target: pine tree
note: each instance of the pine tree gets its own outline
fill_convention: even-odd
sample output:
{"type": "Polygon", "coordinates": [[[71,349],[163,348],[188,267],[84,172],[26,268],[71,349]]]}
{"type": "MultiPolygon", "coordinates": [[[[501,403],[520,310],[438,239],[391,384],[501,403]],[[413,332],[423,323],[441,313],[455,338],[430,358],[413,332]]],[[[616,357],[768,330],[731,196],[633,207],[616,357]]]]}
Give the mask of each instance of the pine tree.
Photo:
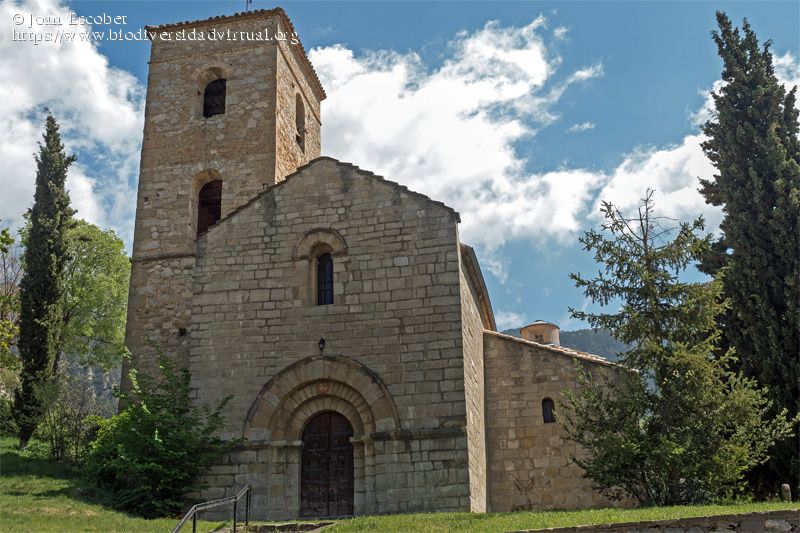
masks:
{"type": "Polygon", "coordinates": [[[579,387],[574,392],[567,391],[562,419],[570,439],[580,444],[587,454],[574,460],[599,489],[612,498],[634,499],[645,505],[670,505],[706,502],[733,496],[742,490],[743,472],[764,461],[775,442],[785,439],[792,429],[785,412],[769,417],[771,406],[764,390],[735,370],[732,352],[716,355],[719,332],[717,317],[728,304],[721,296],[722,284],[718,277],[708,282],[683,282],[679,274],[696,261],[710,246],[710,237],[701,237],[702,219],[674,228],[661,226],[663,221],[653,215],[652,191],[648,191],[635,217],[627,218],[614,206],[604,202],[604,232],[588,231],[581,241],[587,251],[592,251],[601,271],[591,280],[574,273],[570,276],[592,301],[604,306],[620,304],[614,313],[599,313],[571,310],[572,317],[588,321],[592,327],[608,329],[616,338],[632,347],[620,357],[617,371],[605,376],[579,369],[579,387]]]}
{"type": "Polygon", "coordinates": [[[58,125],[52,115],[48,113],[43,142],[39,144],[39,153],[36,158],[37,165],[36,186],[33,205],[29,212],[29,225],[24,256],[25,273],[20,283],[20,328],[18,346],[22,367],[19,386],[14,395],[14,417],[19,429],[20,447],[25,448],[45,411],[43,391],[55,378],[58,362],[62,310],[64,266],[67,260],[67,247],[66,234],[71,224],[73,212],[65,185],[68,167],[75,161],[75,157],[66,155],[60,138],[58,125]]]}
{"type": "MultiPolygon", "coordinates": [[[[723,62],[722,79],[725,85],[713,96],[716,112],[703,129],[708,138],[702,147],[717,171],[712,180],[702,180],[701,192],[710,204],[723,207],[724,218],[720,226],[723,235],[704,259],[701,269],[710,275],[724,270],[724,293],[732,304],[721,320],[724,335],[723,346],[735,348],[743,371],[768,388],[776,410],[787,408],[791,416],[797,415],[800,405],[800,246],[798,228],[800,209],[800,142],[798,138],[798,110],[795,104],[796,87],[787,92],[775,77],[769,41],[762,48],[746,19],[740,32],[722,12],[717,12],[718,31],[711,33],[723,62]]],[[[754,473],[754,480],[760,489],[774,492],[781,483],[791,482],[795,494],[800,493],[800,439],[781,443],[770,464],[754,473]]]]}

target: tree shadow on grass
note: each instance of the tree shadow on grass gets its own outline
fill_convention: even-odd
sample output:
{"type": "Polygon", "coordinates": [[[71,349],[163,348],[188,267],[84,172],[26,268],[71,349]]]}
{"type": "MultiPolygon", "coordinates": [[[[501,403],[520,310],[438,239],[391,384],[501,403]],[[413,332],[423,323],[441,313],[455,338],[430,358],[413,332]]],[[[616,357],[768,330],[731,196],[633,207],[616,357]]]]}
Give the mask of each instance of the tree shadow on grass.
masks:
{"type": "Polygon", "coordinates": [[[40,492],[28,490],[27,491],[13,490],[4,491],[3,494],[10,496],[32,496],[38,498],[52,498],[61,496],[74,497],[74,492],[73,487],[65,487],[61,489],[57,489],[45,490],[40,492]]]}
{"type": "MultiPolygon", "coordinates": [[[[15,439],[0,436],[0,498],[9,497],[32,498],[36,500],[52,498],[63,498],[99,506],[105,510],[118,512],[132,518],[141,518],[118,507],[109,495],[99,492],[88,483],[79,469],[50,459],[47,454],[47,447],[38,441],[32,441],[27,450],[18,450],[15,439]]],[[[219,530],[225,526],[227,522],[217,522],[213,530],[219,530]]],[[[161,518],[174,519],[177,524],[180,516],[161,518]]],[[[207,523],[202,527],[209,527],[207,523]]]]}
{"type": "Polygon", "coordinates": [[[11,496],[31,496],[37,498],[49,498],[66,497],[90,503],[101,503],[86,485],[78,468],[50,459],[45,444],[33,440],[27,449],[19,450],[12,439],[0,438],[0,494],[11,496]]]}
{"type": "Polygon", "coordinates": [[[25,476],[46,477],[62,479],[74,479],[76,475],[75,471],[64,465],[53,461],[44,456],[33,451],[12,449],[7,446],[3,446],[0,450],[0,473],[3,477],[14,476],[25,476]]]}

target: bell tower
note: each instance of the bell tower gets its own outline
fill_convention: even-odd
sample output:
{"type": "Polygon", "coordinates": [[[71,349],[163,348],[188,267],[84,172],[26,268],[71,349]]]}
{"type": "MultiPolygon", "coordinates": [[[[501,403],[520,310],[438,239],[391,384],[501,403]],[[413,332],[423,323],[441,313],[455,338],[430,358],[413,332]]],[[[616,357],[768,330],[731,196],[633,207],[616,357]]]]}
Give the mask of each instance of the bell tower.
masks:
{"type": "MultiPolygon", "coordinates": [[[[138,367],[152,371],[156,361],[153,346],[174,357],[180,366],[187,366],[193,294],[192,277],[196,241],[218,221],[302,165],[320,156],[320,104],[326,95],[285,11],[278,8],[145,28],[151,44],[133,250],[126,342],[138,367]]],[[[123,369],[123,385],[126,381],[127,365],[123,369]]]]}

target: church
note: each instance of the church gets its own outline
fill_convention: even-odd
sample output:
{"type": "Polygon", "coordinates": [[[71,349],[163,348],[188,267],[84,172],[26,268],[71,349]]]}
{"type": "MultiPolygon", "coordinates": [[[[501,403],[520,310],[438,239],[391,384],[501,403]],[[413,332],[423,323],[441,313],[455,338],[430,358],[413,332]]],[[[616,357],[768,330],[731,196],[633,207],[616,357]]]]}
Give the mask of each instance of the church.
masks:
{"type": "Polygon", "coordinates": [[[207,473],[200,501],[232,495],[248,483],[252,485],[252,515],[259,520],[431,511],[489,512],[581,508],[608,504],[569,459],[582,452],[565,439],[557,414],[562,390],[575,386],[575,361],[594,373],[611,372],[612,364],[599,357],[558,346],[558,327],[543,321],[529,325],[518,339],[497,332],[490,300],[474,250],[459,240],[459,213],[447,205],[355,165],[321,155],[322,108],[326,94],[284,10],[272,9],[147,28],[151,43],[126,336],[134,367],[153,374],[157,364],[156,346],[190,372],[196,403],[215,405],[226,397],[224,437],[238,440],[237,449],[207,473]],[[177,39],[199,33],[218,35],[272,35],[273,39],[177,39]]]}

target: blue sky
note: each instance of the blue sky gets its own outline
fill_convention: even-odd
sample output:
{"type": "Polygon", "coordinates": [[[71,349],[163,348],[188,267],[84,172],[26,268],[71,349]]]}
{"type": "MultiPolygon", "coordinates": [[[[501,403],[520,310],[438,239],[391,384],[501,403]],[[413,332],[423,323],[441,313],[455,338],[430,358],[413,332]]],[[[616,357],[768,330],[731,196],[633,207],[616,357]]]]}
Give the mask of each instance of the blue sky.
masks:
{"type": "MultiPolygon", "coordinates": [[[[590,258],[576,243],[581,232],[597,223],[597,203],[601,197],[630,208],[648,185],[657,189],[656,203],[664,214],[685,220],[703,213],[713,229],[720,216],[695,193],[697,176],[706,177],[712,172],[699,149],[699,122],[709,111],[708,92],[718,80],[721,64],[708,33],[715,27],[714,11],[722,8],[738,25],[747,16],[761,40],[772,39],[780,78],[793,85],[799,81],[800,2],[521,2],[293,2],[283,4],[330,95],[323,105],[323,154],[345,159],[442,200],[462,212],[462,239],[477,248],[500,327],[518,326],[541,317],[571,330],[582,325],[568,318],[567,308],[587,305],[566,275],[595,269],[590,258]]],[[[129,41],[56,45],[11,41],[11,17],[18,13],[62,13],[127,15],[126,29],[240,12],[245,2],[60,2],[56,0],[6,1],[0,7],[0,70],[7,79],[0,96],[17,107],[0,124],[7,135],[0,143],[0,216],[5,224],[17,224],[33,190],[32,157],[45,105],[62,120],[67,145],[80,159],[70,178],[73,200],[82,216],[118,231],[130,243],[149,43],[129,41]],[[45,85],[41,81],[48,72],[59,79],[45,85]]],[[[275,4],[255,1],[253,8],[272,8],[275,4]]]]}

